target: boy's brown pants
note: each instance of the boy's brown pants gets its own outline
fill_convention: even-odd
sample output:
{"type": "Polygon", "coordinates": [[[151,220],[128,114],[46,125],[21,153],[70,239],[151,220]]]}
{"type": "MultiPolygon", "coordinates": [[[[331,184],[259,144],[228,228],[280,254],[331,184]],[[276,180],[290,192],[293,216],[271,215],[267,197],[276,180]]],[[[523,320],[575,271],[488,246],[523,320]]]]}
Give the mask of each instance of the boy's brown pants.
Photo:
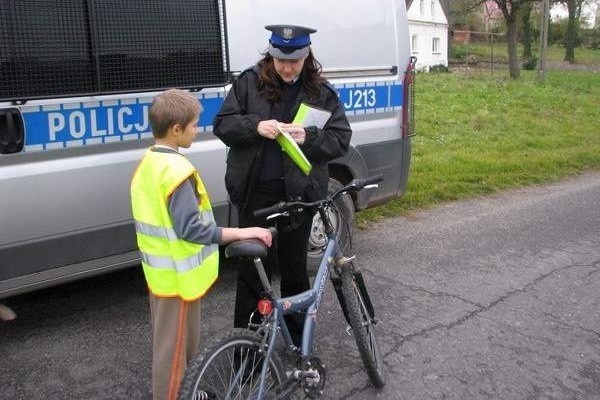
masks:
{"type": "Polygon", "coordinates": [[[153,333],[152,391],[154,400],[176,400],[179,389],[186,367],[196,353],[199,344],[200,334],[201,299],[189,302],[178,298],[161,298],[149,294],[153,333]]]}

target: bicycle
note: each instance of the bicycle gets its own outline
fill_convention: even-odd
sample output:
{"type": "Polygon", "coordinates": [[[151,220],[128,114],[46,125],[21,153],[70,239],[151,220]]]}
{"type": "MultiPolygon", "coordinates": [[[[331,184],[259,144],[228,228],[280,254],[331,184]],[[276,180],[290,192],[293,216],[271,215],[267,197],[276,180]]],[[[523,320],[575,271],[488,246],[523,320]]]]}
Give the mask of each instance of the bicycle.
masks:
{"type": "Polygon", "coordinates": [[[344,257],[338,238],[339,232],[335,232],[328,217],[327,211],[337,197],[348,193],[357,192],[367,187],[377,187],[376,183],[382,181],[382,175],[355,181],[337,190],[325,199],[314,202],[282,202],[270,207],[255,211],[257,217],[265,216],[270,220],[301,209],[316,210],[323,222],[328,239],[312,288],[299,294],[283,298],[276,298],[261,261],[267,254],[268,248],[258,240],[244,240],[229,244],[225,250],[225,257],[247,257],[252,258],[264,288],[264,297],[258,301],[257,311],[262,317],[259,324],[249,324],[248,328],[235,328],[192,362],[186,371],[181,387],[179,398],[187,400],[230,399],[287,399],[300,387],[308,398],[317,398],[322,394],[325,382],[325,370],[321,361],[313,355],[316,318],[328,278],[332,281],[335,291],[348,324],[347,333],[352,332],[370,380],[375,387],[381,388],[385,385],[386,375],[382,357],[374,331],[376,322],[374,310],[361,273],[354,263],[355,256],[344,257]],[[294,312],[306,312],[301,347],[295,347],[283,316],[294,312]],[[295,359],[291,370],[285,370],[281,356],[291,355],[295,359]]]}

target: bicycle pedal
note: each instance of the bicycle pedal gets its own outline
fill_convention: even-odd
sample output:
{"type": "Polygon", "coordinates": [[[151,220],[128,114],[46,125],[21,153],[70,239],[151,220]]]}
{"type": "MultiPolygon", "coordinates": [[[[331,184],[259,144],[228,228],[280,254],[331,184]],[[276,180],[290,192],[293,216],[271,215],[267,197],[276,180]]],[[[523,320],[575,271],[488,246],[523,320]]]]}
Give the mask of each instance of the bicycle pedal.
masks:
{"type": "Polygon", "coordinates": [[[337,260],[337,264],[340,266],[343,266],[350,263],[356,259],[356,257],[357,256],[353,255],[349,257],[347,257],[343,256],[337,260]]]}

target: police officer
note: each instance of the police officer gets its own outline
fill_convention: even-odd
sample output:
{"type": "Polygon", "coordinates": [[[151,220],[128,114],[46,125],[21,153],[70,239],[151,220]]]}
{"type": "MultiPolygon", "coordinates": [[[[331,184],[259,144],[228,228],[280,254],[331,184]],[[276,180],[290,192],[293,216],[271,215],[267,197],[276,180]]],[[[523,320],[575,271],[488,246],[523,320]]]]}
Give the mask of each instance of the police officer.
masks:
{"type": "MultiPolygon", "coordinates": [[[[270,25],[265,27],[271,34],[267,50],[256,65],[244,71],[235,81],[214,122],[214,132],[229,148],[225,183],[232,202],[238,209],[240,227],[253,226],[267,226],[266,219],[253,217],[254,210],[270,206],[280,201],[298,200],[313,201],[327,196],[328,176],[328,162],[345,154],[349,148],[351,129],[335,90],[321,75],[321,65],[315,58],[311,50],[311,36],[316,29],[292,25],[270,25]],[[312,166],[309,174],[304,173],[281,148],[275,139],[280,133],[280,129],[286,131],[299,146],[312,166]],[[314,110],[325,111],[329,117],[321,123],[298,123],[296,116],[301,103],[314,110]]],[[[265,262],[265,268],[269,277],[276,266],[281,270],[281,296],[290,296],[310,288],[306,265],[306,255],[312,215],[306,211],[278,221],[279,235],[265,262]]],[[[246,327],[263,289],[257,273],[252,265],[242,265],[238,273],[234,326],[246,327]]],[[[302,315],[287,318],[295,344],[300,344],[303,324],[302,315]]]]}

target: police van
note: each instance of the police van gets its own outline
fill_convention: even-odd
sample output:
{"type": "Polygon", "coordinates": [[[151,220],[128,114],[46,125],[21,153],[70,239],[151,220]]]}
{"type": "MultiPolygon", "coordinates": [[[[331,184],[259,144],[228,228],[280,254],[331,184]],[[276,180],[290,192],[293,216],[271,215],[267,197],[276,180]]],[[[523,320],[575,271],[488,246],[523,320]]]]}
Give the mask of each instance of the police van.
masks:
{"type": "MultiPolygon", "coordinates": [[[[190,149],[183,150],[199,170],[210,195],[218,225],[236,224],[236,213],[229,203],[224,184],[227,147],[212,134],[212,122],[235,76],[260,59],[267,46],[268,33],[263,26],[270,24],[293,24],[313,27],[319,31],[312,36],[314,56],[323,64],[324,74],[337,90],[353,130],[352,145],[347,155],[330,163],[330,189],[354,179],[382,173],[385,179],[373,197],[344,198],[332,212],[338,225],[353,222],[354,212],[401,195],[405,189],[409,170],[413,124],[413,61],[410,57],[405,0],[306,0],[300,1],[278,0],[63,0],[55,3],[44,0],[10,0],[0,2],[0,298],[140,263],[129,199],[130,178],[145,149],[153,143],[147,114],[153,96],[163,89],[175,87],[192,91],[204,107],[197,138],[190,149]]],[[[310,239],[309,258],[319,256],[326,241],[316,217],[310,239]]]]}

